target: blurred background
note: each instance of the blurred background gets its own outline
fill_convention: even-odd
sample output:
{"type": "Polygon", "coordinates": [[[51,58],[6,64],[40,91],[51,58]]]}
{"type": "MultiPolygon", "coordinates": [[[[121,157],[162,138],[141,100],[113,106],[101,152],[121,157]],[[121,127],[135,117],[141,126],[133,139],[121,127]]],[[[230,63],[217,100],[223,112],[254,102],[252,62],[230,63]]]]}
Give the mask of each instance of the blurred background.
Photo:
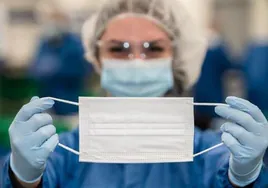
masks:
{"type": "MultiPolygon", "coordinates": [[[[25,0],[21,1],[13,0],[0,0],[0,156],[4,155],[9,149],[8,128],[18,110],[25,103],[33,96],[50,96],[73,101],[77,101],[79,96],[103,96],[99,84],[99,77],[95,72],[91,64],[85,61],[80,36],[81,25],[89,17],[100,7],[103,0],[25,0]]],[[[268,0],[180,0],[184,3],[196,21],[205,31],[209,44],[199,80],[187,95],[194,96],[196,102],[224,102],[225,97],[231,95],[246,98],[261,108],[267,117],[268,114],[268,0]]],[[[66,131],[78,125],[77,107],[60,103],[56,103],[51,112],[58,132],[66,131]]],[[[195,124],[202,129],[218,129],[223,121],[216,116],[212,107],[197,107],[195,111],[195,124]]]]}

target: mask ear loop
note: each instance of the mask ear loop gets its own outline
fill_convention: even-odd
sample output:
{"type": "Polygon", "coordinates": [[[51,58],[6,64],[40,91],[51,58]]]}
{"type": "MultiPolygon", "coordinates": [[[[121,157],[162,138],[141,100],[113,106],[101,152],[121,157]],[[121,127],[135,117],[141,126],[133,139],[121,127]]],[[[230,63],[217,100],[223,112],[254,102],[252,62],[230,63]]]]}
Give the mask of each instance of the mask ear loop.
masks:
{"type": "MultiPolygon", "coordinates": [[[[56,101],[68,104],[79,106],[79,103],[75,102],[62,99],[60,99],[52,97],[47,97],[45,98],[51,99],[55,101],[56,101]]],[[[81,153],[71,148],[60,143],[58,143],[58,146],[70,152],[79,156],[80,154],[81,153]]],[[[92,122],[93,124],[93,121],[92,122]]]]}
{"type": "MultiPolygon", "coordinates": [[[[193,157],[196,157],[203,154],[215,149],[224,145],[224,143],[220,143],[218,144],[213,146],[207,149],[193,155],[193,157]]],[[[229,105],[221,103],[189,103],[196,106],[229,106],[229,105]]],[[[60,99],[52,97],[46,97],[48,98],[56,101],[73,105],[79,106],[79,103],[62,99],[60,99]]],[[[74,154],[79,155],[80,155],[80,152],[77,151],[71,148],[60,143],[58,143],[58,147],[59,146],[68,151],[69,151],[74,154]]]]}
{"type": "Polygon", "coordinates": [[[207,149],[193,155],[193,157],[196,157],[210,151],[214,149],[224,145],[224,143],[220,143],[218,144],[213,146],[207,149]]]}
{"type": "MultiPolygon", "coordinates": [[[[219,147],[223,146],[224,145],[223,141],[222,143],[220,143],[209,148],[197,153],[192,156],[195,157],[196,157],[203,154],[208,152],[219,147]]],[[[220,103],[191,103],[195,106],[229,106],[228,104],[220,103]]]]}

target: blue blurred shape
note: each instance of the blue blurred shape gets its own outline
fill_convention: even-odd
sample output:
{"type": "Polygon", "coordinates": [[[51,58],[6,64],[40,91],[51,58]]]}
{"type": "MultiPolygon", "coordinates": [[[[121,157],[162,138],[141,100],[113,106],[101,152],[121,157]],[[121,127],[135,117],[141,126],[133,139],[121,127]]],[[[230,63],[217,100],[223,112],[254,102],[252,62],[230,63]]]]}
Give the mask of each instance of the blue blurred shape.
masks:
{"type": "MultiPolygon", "coordinates": [[[[208,49],[201,71],[201,74],[194,88],[194,98],[196,102],[220,103],[224,101],[224,90],[223,85],[224,87],[223,79],[224,73],[228,70],[232,68],[232,64],[227,55],[224,44],[222,42],[218,45],[208,49]]],[[[195,108],[197,115],[208,117],[213,117],[217,115],[214,112],[214,108],[213,108],[199,106],[195,108]]]]}
{"type": "Polygon", "coordinates": [[[268,42],[261,41],[263,42],[256,42],[251,44],[248,49],[244,64],[245,66],[245,78],[248,85],[247,92],[248,97],[249,101],[250,101],[259,107],[266,115],[267,117],[268,105],[268,71],[268,42]]]}
{"type": "MultiPolygon", "coordinates": [[[[84,58],[84,53],[82,44],[78,36],[70,33],[62,33],[61,35],[55,36],[51,38],[42,38],[35,58],[30,69],[30,75],[35,79],[38,86],[39,94],[40,97],[44,97],[49,96],[73,101],[77,101],[79,96],[83,91],[86,77],[92,73],[93,69],[90,63],[87,62],[84,58]]],[[[69,115],[77,112],[79,107],[70,105],[56,102],[54,109],[55,113],[59,115],[69,115]]]]}

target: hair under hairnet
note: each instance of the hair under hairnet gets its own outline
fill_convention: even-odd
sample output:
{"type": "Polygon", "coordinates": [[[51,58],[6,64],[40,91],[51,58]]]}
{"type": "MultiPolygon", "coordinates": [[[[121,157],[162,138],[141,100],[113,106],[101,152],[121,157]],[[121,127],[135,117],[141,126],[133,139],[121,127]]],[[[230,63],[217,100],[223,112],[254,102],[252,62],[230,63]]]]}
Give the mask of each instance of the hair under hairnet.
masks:
{"type": "Polygon", "coordinates": [[[167,32],[171,40],[175,43],[173,57],[173,69],[175,82],[175,86],[180,93],[189,88],[195,83],[199,76],[206,48],[206,42],[205,37],[202,35],[202,31],[195,26],[191,17],[185,8],[179,0],[109,0],[104,2],[102,8],[84,24],[82,33],[84,45],[86,52],[86,58],[95,65],[97,71],[101,71],[97,61],[97,42],[103,34],[109,22],[114,18],[120,15],[127,14],[132,14],[150,19],[167,32]]]}

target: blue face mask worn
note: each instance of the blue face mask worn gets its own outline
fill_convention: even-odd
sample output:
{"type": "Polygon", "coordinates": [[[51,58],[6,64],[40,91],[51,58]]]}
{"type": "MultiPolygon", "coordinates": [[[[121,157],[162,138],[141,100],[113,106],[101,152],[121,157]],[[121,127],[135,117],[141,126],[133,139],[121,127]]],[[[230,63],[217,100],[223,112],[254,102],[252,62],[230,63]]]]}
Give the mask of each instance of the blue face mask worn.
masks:
{"type": "Polygon", "coordinates": [[[158,97],[162,96],[169,90],[173,87],[172,58],[160,58],[162,59],[142,60],[140,59],[126,60],[103,59],[102,63],[101,84],[102,88],[109,92],[112,96],[117,97],[158,97]]]}

